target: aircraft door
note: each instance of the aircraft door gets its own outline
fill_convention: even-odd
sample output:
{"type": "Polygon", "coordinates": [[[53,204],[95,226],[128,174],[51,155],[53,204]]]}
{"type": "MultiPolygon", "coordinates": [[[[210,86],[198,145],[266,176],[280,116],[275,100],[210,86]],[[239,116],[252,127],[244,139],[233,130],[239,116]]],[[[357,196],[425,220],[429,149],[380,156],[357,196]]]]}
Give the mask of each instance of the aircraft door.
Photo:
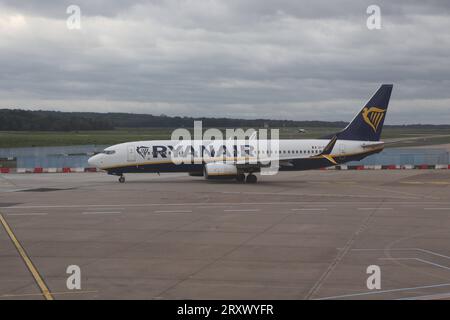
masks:
{"type": "Polygon", "coordinates": [[[339,153],[340,155],[344,155],[346,151],[345,145],[344,141],[340,141],[339,146],[339,153]]]}
{"type": "Polygon", "coordinates": [[[134,145],[128,145],[127,148],[127,161],[132,162],[136,161],[136,154],[135,150],[134,145]]]}

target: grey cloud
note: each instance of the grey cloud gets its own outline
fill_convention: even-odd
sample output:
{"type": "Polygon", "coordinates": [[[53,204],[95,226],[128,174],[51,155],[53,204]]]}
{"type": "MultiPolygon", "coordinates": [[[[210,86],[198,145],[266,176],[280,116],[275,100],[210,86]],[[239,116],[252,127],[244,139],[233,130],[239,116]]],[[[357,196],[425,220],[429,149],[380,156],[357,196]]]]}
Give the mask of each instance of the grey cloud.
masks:
{"type": "MultiPolygon", "coordinates": [[[[90,16],[100,16],[111,17],[120,15],[135,8],[145,6],[155,8],[167,7],[173,10],[178,9],[185,9],[189,7],[209,9],[208,2],[225,3],[228,10],[232,12],[235,17],[240,16],[253,17],[259,19],[284,12],[299,18],[329,18],[358,16],[370,5],[374,4],[383,8],[383,13],[387,15],[437,14],[448,13],[450,9],[450,3],[446,0],[400,0],[395,2],[388,0],[364,0],[360,1],[350,0],[343,0],[336,2],[326,0],[304,1],[282,0],[273,1],[253,0],[204,1],[154,0],[134,0],[130,1],[118,0],[32,0],[28,1],[2,0],[0,3],[4,6],[15,9],[28,14],[60,18],[69,5],[77,5],[81,7],[84,14],[90,16]]],[[[210,15],[211,12],[204,12],[210,15]]]]}
{"type": "Polygon", "coordinates": [[[192,115],[307,119],[348,120],[381,82],[393,82],[395,86],[389,121],[400,123],[419,122],[450,123],[450,108],[445,107],[450,98],[450,65],[448,57],[450,53],[448,1],[401,1],[397,2],[377,1],[382,9],[383,29],[369,32],[365,25],[365,10],[372,1],[343,1],[338,4],[321,0],[311,2],[288,0],[266,2],[258,0],[202,1],[93,1],[29,2],[7,1],[0,2],[5,9],[0,21],[0,60],[2,67],[0,78],[0,107],[50,108],[64,110],[120,111],[192,115]],[[80,5],[83,13],[82,30],[69,31],[65,27],[65,6],[72,3],[80,5]],[[25,20],[12,27],[8,16],[22,14],[25,20]],[[415,119],[404,119],[410,115],[406,106],[415,107],[415,119]]]}

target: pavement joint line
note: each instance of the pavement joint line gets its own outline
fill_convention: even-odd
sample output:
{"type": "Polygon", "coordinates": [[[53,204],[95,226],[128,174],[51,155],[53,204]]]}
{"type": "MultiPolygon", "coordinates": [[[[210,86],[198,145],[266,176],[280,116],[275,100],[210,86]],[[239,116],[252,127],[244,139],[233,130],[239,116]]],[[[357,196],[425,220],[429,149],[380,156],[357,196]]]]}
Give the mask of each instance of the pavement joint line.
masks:
{"type": "Polygon", "coordinates": [[[295,211],[326,211],[329,209],[327,208],[293,208],[290,210],[295,211]]]}
{"type": "Polygon", "coordinates": [[[161,292],[157,295],[162,298],[165,293],[171,290],[187,280],[193,278],[197,274],[208,268],[227,256],[228,256],[235,251],[248,243],[259,236],[263,234],[275,226],[283,222],[286,218],[290,216],[290,212],[289,214],[285,214],[282,218],[264,229],[254,234],[242,242],[234,246],[219,257],[215,259],[204,265],[183,279],[180,280],[173,285],[166,288],[161,292]]]}
{"type": "Polygon", "coordinates": [[[10,216],[41,216],[48,215],[48,213],[8,213],[5,215],[10,216]]]}
{"type": "Polygon", "coordinates": [[[393,208],[384,208],[386,207],[377,208],[373,207],[373,208],[368,207],[366,208],[357,208],[357,210],[393,210],[393,208]]]}
{"type": "Polygon", "coordinates": [[[420,296],[411,297],[405,298],[401,298],[397,300],[439,300],[443,299],[448,300],[450,297],[450,293],[439,293],[437,294],[426,295],[420,296]]]}
{"type": "MultiPolygon", "coordinates": [[[[430,250],[419,248],[390,248],[389,251],[417,251],[430,254],[436,256],[448,259],[450,259],[450,256],[447,256],[430,250]]],[[[375,248],[353,248],[355,249],[351,249],[351,251],[385,251],[385,249],[375,248]]],[[[338,248],[338,250],[341,250],[343,248],[338,248]]]]}
{"type": "Polygon", "coordinates": [[[5,182],[14,186],[14,187],[18,187],[19,186],[15,183],[11,181],[3,175],[0,175],[0,179],[5,182]]]}
{"type": "Polygon", "coordinates": [[[425,289],[443,287],[450,286],[450,283],[445,283],[441,284],[424,286],[412,287],[386,290],[374,291],[351,294],[340,295],[327,297],[319,298],[316,300],[327,300],[343,298],[348,298],[360,296],[373,295],[387,293],[399,292],[406,291],[411,291],[421,289],[425,289]]]}
{"type": "Polygon", "coordinates": [[[159,211],[154,211],[154,213],[192,213],[192,210],[157,210],[159,211]]]}
{"type": "Polygon", "coordinates": [[[352,246],[357,239],[357,238],[368,226],[374,215],[376,211],[369,214],[360,225],[358,229],[353,234],[336,256],[329,265],[325,271],[315,283],[305,296],[305,299],[308,300],[312,299],[315,294],[319,291],[323,284],[333,272],[337,266],[351,249],[352,246]]]}
{"type": "MultiPolygon", "coordinates": [[[[89,205],[49,205],[27,206],[12,206],[0,207],[0,209],[4,209],[8,210],[13,209],[26,209],[49,208],[85,208],[86,210],[89,208],[98,208],[133,207],[172,206],[195,206],[208,205],[208,203],[153,203],[149,204],[127,204],[113,205],[115,204],[99,205],[95,204],[89,205]]],[[[287,205],[314,205],[318,203],[314,201],[305,201],[301,202],[289,201],[278,201],[276,202],[249,202],[233,203],[233,205],[278,205],[282,204],[287,205]]],[[[333,206],[341,204],[344,205],[353,205],[358,202],[350,201],[340,201],[334,202],[330,201],[332,202],[327,202],[327,205],[333,205],[333,206]]],[[[410,206],[417,206],[417,203],[413,202],[387,202],[391,204],[410,206]]],[[[436,204],[436,201],[420,201],[419,204],[436,204]]],[[[214,206],[230,206],[230,203],[215,203],[214,206]]],[[[445,200],[444,204],[450,204],[450,202],[446,201],[445,200]]],[[[362,203],[366,204],[371,202],[364,201],[362,203]]],[[[379,201],[375,201],[372,203],[379,203],[379,201]]],[[[448,209],[450,210],[450,206],[448,209]]]]}
{"type": "Polygon", "coordinates": [[[206,206],[198,206],[197,209],[204,209],[219,208],[230,206],[231,205],[213,205],[209,206],[205,205],[206,206]]]}
{"type": "Polygon", "coordinates": [[[7,222],[3,216],[0,212],[0,221],[13,244],[29,270],[40,289],[43,295],[46,300],[53,300],[53,297],[43,279],[24,249],[14,234],[12,230],[7,222]]]}
{"type": "Polygon", "coordinates": [[[363,185],[359,185],[359,188],[369,189],[370,190],[381,191],[389,194],[390,193],[395,193],[400,195],[413,197],[418,198],[420,197],[423,198],[432,200],[437,198],[431,196],[420,194],[414,194],[416,193],[398,191],[390,189],[374,187],[367,186],[363,185]]]}
{"type": "Polygon", "coordinates": [[[316,196],[324,197],[322,196],[331,197],[337,197],[360,198],[370,198],[403,199],[416,199],[417,196],[389,196],[384,195],[382,196],[362,195],[346,194],[334,194],[330,193],[326,194],[318,193],[319,194],[301,193],[297,193],[265,192],[243,192],[229,191],[227,192],[221,192],[224,194],[237,194],[260,195],[266,195],[289,196],[309,196],[318,197],[316,196]]]}
{"type": "MultiPolygon", "coordinates": [[[[90,210],[94,211],[93,210],[107,209],[109,208],[89,208],[85,209],[89,211],[90,210]]],[[[125,210],[125,208],[121,207],[114,207],[114,209],[119,210],[125,210]]]]}
{"type": "Polygon", "coordinates": [[[419,258],[411,258],[405,257],[407,258],[385,258],[383,257],[378,259],[383,260],[412,260],[421,262],[427,264],[431,265],[448,270],[450,270],[450,267],[445,266],[435,263],[434,263],[430,261],[419,258]]]}
{"type": "Polygon", "coordinates": [[[260,211],[260,209],[224,209],[224,212],[256,212],[260,211]]]}
{"type": "Polygon", "coordinates": [[[82,212],[83,215],[93,215],[110,214],[121,214],[122,212],[117,211],[101,212],[90,211],[88,212],[82,212]]]}
{"type": "MultiPolygon", "coordinates": [[[[171,232],[182,231],[185,227],[191,225],[189,224],[194,224],[202,219],[203,218],[198,218],[193,221],[189,221],[177,227],[173,230],[166,230],[159,233],[153,237],[152,236],[152,240],[155,240],[164,235],[170,234],[171,232]]],[[[140,245],[142,243],[137,243],[139,244],[134,244],[123,250],[126,251],[127,251],[140,245]]],[[[167,288],[169,289],[165,289],[158,295],[162,295],[165,292],[171,288],[167,288]]],[[[116,253],[110,255],[106,258],[112,257],[115,254],[117,254],[117,251],[116,253]]],[[[181,282],[184,281],[183,279],[181,282]]],[[[92,263],[87,263],[90,264],[92,263]]]]}

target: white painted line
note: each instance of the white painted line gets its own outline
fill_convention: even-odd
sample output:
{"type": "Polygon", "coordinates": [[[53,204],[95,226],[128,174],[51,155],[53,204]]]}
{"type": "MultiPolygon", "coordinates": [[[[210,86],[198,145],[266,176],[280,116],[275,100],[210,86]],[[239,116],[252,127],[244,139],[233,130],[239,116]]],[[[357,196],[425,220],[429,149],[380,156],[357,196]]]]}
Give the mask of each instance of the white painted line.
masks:
{"type": "MultiPolygon", "coordinates": [[[[99,208],[95,207],[97,208],[86,208],[86,210],[90,211],[95,210],[107,209],[105,210],[109,209],[105,207],[106,208],[99,208]]],[[[114,207],[115,210],[125,210],[125,208],[121,207],[114,207]]]]}
{"type": "Polygon", "coordinates": [[[41,216],[48,215],[48,213],[9,213],[5,215],[9,216],[41,216]]]}
{"type": "Polygon", "coordinates": [[[294,208],[290,210],[294,211],[326,211],[329,209],[327,208],[294,208]]]}
{"type": "Polygon", "coordinates": [[[273,192],[246,192],[228,191],[226,192],[221,192],[224,194],[237,194],[260,195],[266,195],[289,196],[293,196],[300,197],[311,196],[318,197],[316,196],[325,197],[338,197],[343,198],[341,197],[358,198],[374,198],[403,199],[417,199],[417,196],[412,197],[410,196],[402,196],[404,197],[396,196],[390,196],[386,195],[382,196],[375,195],[367,195],[345,194],[337,194],[329,193],[325,194],[321,193],[291,193],[285,192],[281,193],[273,192]]]}
{"type": "Polygon", "coordinates": [[[450,267],[445,266],[435,263],[434,263],[430,261],[418,258],[378,258],[381,260],[396,260],[394,261],[401,260],[412,260],[421,262],[427,264],[431,265],[448,270],[450,270],[450,267]]]}
{"type": "Polygon", "coordinates": [[[357,208],[357,210],[393,210],[393,208],[387,208],[382,207],[378,208],[357,208]]]}
{"type": "MultiPolygon", "coordinates": [[[[450,256],[447,256],[430,250],[419,248],[392,248],[388,249],[374,248],[353,248],[355,249],[351,249],[351,251],[399,251],[417,251],[444,258],[449,259],[450,259],[450,256]]],[[[340,250],[343,248],[338,248],[336,249],[340,250]]]]}
{"type": "MultiPolygon", "coordinates": [[[[88,208],[93,208],[104,209],[109,208],[114,209],[122,207],[147,207],[170,206],[194,206],[205,205],[205,203],[194,203],[164,203],[122,204],[104,204],[100,205],[96,204],[78,205],[46,205],[24,206],[6,206],[0,207],[0,209],[8,210],[25,209],[52,208],[82,208],[88,210],[88,208]]],[[[266,205],[295,205],[299,206],[306,205],[317,205],[317,202],[311,201],[279,201],[275,202],[245,202],[233,203],[234,206],[239,205],[259,205],[257,206],[266,205]]],[[[362,202],[356,201],[330,201],[320,205],[330,205],[334,206],[339,205],[347,205],[364,204],[373,203],[375,206],[379,201],[366,201],[362,202]]],[[[436,205],[436,202],[425,201],[415,202],[401,202],[395,201],[388,203],[394,205],[414,206],[427,204],[428,205],[436,205]]],[[[229,202],[225,203],[216,203],[217,206],[230,206],[229,202]]],[[[442,201],[442,205],[449,205],[449,201],[442,201]]]]}
{"type": "Polygon", "coordinates": [[[118,211],[102,212],[96,212],[93,211],[89,212],[82,212],[83,215],[94,215],[111,214],[120,214],[122,213],[118,211]]]}
{"type": "Polygon", "coordinates": [[[224,212],[256,212],[260,211],[260,209],[225,209],[224,212]]]}
{"type": "Polygon", "coordinates": [[[429,253],[429,254],[441,257],[448,259],[450,259],[450,257],[433,251],[425,249],[417,248],[414,249],[422,252],[429,253]]]}
{"type": "Polygon", "coordinates": [[[164,211],[154,211],[154,213],[190,213],[193,211],[191,210],[171,210],[167,211],[163,210],[164,211]]]}
{"type": "Polygon", "coordinates": [[[200,209],[204,209],[219,208],[223,208],[225,206],[225,207],[230,205],[210,205],[212,206],[199,206],[196,208],[200,209]]]}
{"type": "Polygon", "coordinates": [[[417,296],[405,298],[401,298],[397,300],[440,300],[444,299],[448,300],[450,297],[450,293],[438,293],[440,294],[425,295],[421,296],[417,296]]]}
{"type": "Polygon", "coordinates": [[[450,286],[450,283],[445,283],[443,284],[431,285],[427,286],[413,287],[402,288],[398,289],[386,290],[376,291],[366,292],[351,294],[342,295],[326,297],[320,298],[316,300],[327,300],[343,298],[347,298],[359,296],[371,295],[387,293],[398,292],[407,291],[411,291],[421,289],[435,288],[442,287],[450,286]]]}

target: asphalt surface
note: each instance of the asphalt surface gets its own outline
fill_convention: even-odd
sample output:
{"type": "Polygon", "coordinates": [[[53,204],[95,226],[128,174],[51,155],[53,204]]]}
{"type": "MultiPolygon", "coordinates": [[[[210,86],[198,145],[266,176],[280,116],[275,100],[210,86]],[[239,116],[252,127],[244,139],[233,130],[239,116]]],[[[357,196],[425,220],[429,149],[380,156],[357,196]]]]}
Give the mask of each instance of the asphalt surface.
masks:
{"type": "Polygon", "coordinates": [[[450,170],[320,171],[281,173],[275,176],[261,176],[257,184],[241,184],[233,182],[213,182],[183,174],[155,175],[151,174],[127,175],[127,183],[121,184],[113,177],[101,173],[57,174],[9,174],[0,176],[0,299],[298,299],[449,299],[450,292],[450,170]],[[379,266],[381,274],[381,289],[367,288],[367,268],[372,265],[379,266]],[[81,273],[81,290],[67,288],[69,265],[79,266],[81,273]]]}

